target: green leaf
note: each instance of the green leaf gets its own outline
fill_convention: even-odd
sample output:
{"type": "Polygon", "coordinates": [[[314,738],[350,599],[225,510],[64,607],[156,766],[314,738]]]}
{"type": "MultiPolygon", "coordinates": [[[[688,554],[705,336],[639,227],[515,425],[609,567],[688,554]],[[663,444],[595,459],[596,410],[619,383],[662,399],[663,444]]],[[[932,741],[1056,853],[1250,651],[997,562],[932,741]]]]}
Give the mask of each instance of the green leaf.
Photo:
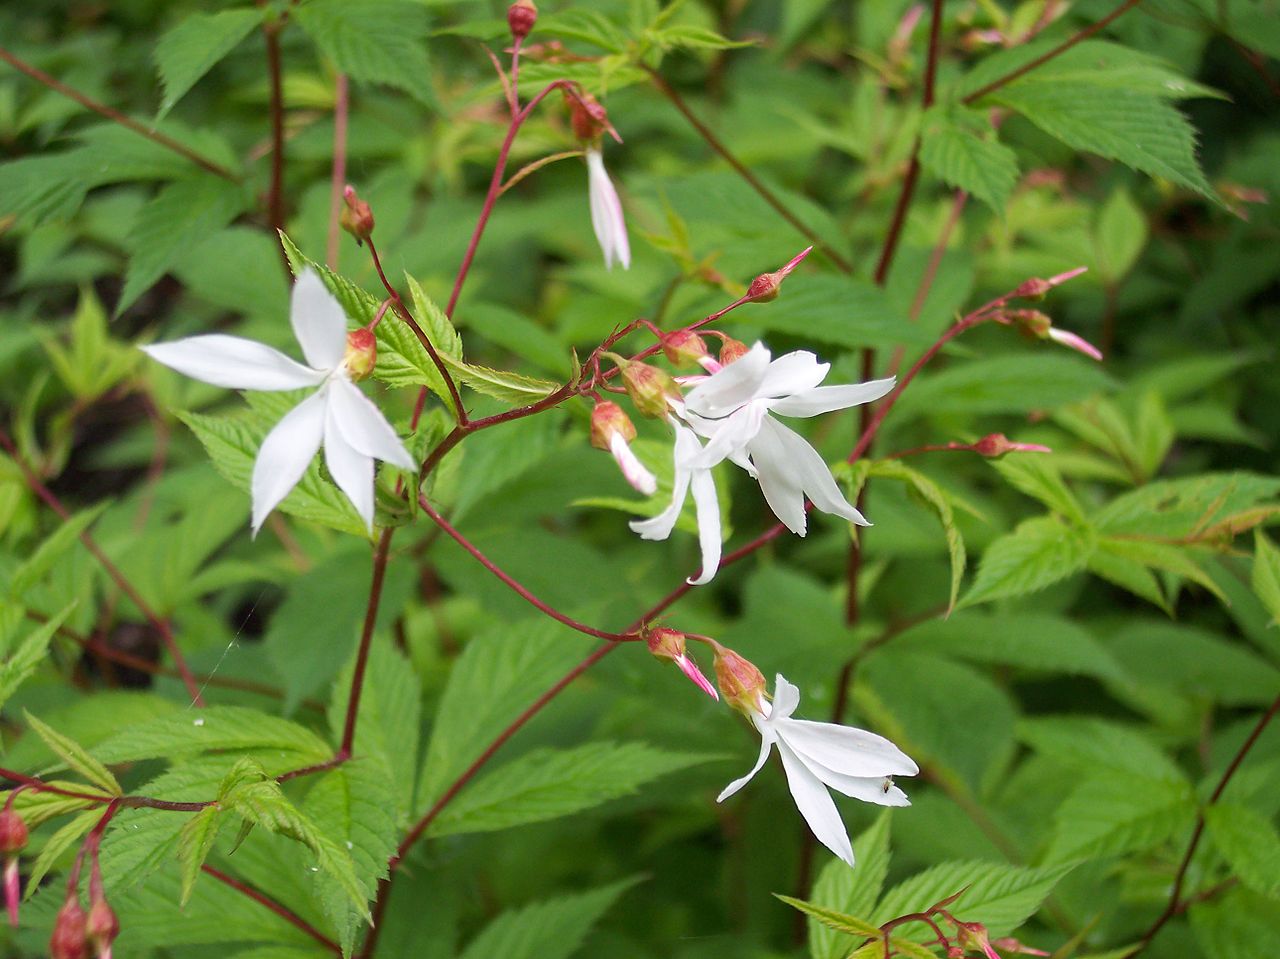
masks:
{"type": "Polygon", "coordinates": [[[57,732],[24,709],[24,717],[29,726],[70,769],[82,776],[88,781],[114,796],[123,795],[123,791],[118,782],[102,762],[92,756],[79,744],[57,732]]]}
{"type": "Polygon", "coordinates": [[[470,943],[460,959],[567,959],[581,944],[590,928],[624,891],[637,880],[625,880],[587,893],[556,898],[504,913],[484,928],[470,943]]]}
{"type": "Polygon", "coordinates": [[[85,812],[67,822],[46,841],[39,855],[31,865],[27,876],[24,897],[28,899],[39,889],[43,879],[65,853],[100,821],[103,815],[102,808],[97,808],[85,812]]]}
{"type": "Polygon", "coordinates": [[[179,834],[178,845],[178,855],[181,867],[182,890],[180,904],[186,907],[203,864],[211,852],[221,824],[221,810],[215,806],[208,806],[195,814],[183,826],[179,834]]]}
{"type": "Polygon", "coordinates": [[[124,287],[116,306],[117,314],[123,311],[175,264],[184,251],[224,227],[252,204],[245,186],[211,175],[203,175],[173,182],[166,186],[138,212],[127,240],[130,252],[124,287]]]}
{"type": "MultiPolygon", "coordinates": [[[[871,915],[889,868],[889,851],[890,813],[886,810],[879,815],[874,824],[855,840],[853,846],[856,866],[852,868],[841,860],[832,858],[819,873],[811,893],[813,902],[848,915],[871,915]]],[[[809,923],[809,948],[812,959],[844,959],[858,942],[854,936],[834,929],[814,917],[809,923]]]]}
{"type": "Polygon", "coordinates": [[[1280,913],[1274,901],[1247,889],[1235,889],[1206,901],[1193,904],[1189,910],[1190,924],[1203,955],[1219,959],[1274,959],[1276,942],[1280,942],[1280,913]]]}
{"type": "Polygon", "coordinates": [[[1198,566],[1192,557],[1192,550],[1188,547],[1136,539],[1114,538],[1105,537],[1098,540],[1098,551],[1104,550],[1111,555],[1136,562],[1152,569],[1169,573],[1199,585],[1226,602],[1226,598],[1220,588],[1208,574],[1198,566]]]}
{"type": "Polygon", "coordinates": [[[1051,408],[1082,399],[1103,389],[1109,378],[1096,364],[1061,353],[1047,352],[998,356],[959,364],[916,382],[904,394],[895,411],[896,415],[933,415],[937,413],[1026,413],[1036,409],[1051,408]]]}
{"type": "Polygon", "coordinates": [[[97,398],[119,383],[136,365],[139,354],[134,349],[115,342],[110,338],[106,313],[92,287],[82,287],[76,309],[69,328],[70,343],[65,347],[59,339],[42,335],[41,341],[53,368],[68,390],[80,400],[85,401],[97,398]]]}
{"type": "Polygon", "coordinates": [[[50,640],[75,607],[77,602],[73,601],[61,611],[30,632],[0,665],[0,708],[35,671],[45,660],[50,640]]]}
{"type": "Polygon", "coordinates": [[[1273,899],[1280,898],[1280,837],[1273,822],[1248,807],[1216,803],[1205,810],[1205,822],[1214,844],[1246,887],[1273,899]]]}
{"type": "Polygon", "coordinates": [[[1145,216],[1126,190],[1115,189],[1098,213],[1094,229],[1095,257],[1100,274],[1107,285],[1115,285],[1128,274],[1147,242],[1148,230],[1145,216]]]}
{"type": "Polygon", "coordinates": [[[756,45],[757,41],[733,41],[724,37],[712,29],[691,24],[674,24],[659,30],[647,32],[647,37],[664,49],[721,50],[748,47],[756,45]]]}
{"type": "Polygon", "coordinates": [[[901,915],[924,910],[942,899],[965,890],[947,909],[967,922],[982,922],[993,937],[1008,935],[1038,909],[1060,879],[1074,867],[1074,862],[1037,868],[1018,867],[1000,863],[976,862],[947,862],[935,866],[902,882],[887,893],[877,908],[873,922],[880,923],[901,915]]]}
{"type": "Polygon", "coordinates": [[[785,895],[774,893],[776,898],[806,914],[811,920],[815,920],[830,929],[847,937],[877,937],[881,934],[878,926],[865,920],[785,895]]]}
{"type": "Polygon", "coordinates": [[[891,348],[901,345],[926,347],[932,340],[895,308],[884,290],[867,281],[846,277],[821,274],[805,277],[803,284],[789,283],[775,300],[757,309],[750,306],[744,308],[743,318],[767,331],[801,336],[807,341],[851,348],[891,348]]]}
{"type": "MultiPolygon", "coordinates": [[[[448,357],[462,361],[462,341],[449,319],[426,293],[412,276],[406,274],[406,280],[410,293],[414,318],[442,360],[448,357]]],[[[389,322],[401,328],[387,333],[395,337],[401,357],[410,359],[422,382],[451,409],[453,400],[439,369],[413,331],[396,315],[386,317],[380,328],[389,322]]]]}
{"type": "Polygon", "coordinates": [[[1109,772],[1116,780],[1138,777],[1186,785],[1186,778],[1178,766],[1144,735],[1134,729],[1101,719],[1078,717],[1037,717],[1022,719],[1018,725],[1018,737],[1039,752],[1051,757],[1081,772],[1109,772]]]}
{"type": "Polygon", "coordinates": [[[1055,833],[1046,857],[1046,862],[1064,862],[1150,850],[1188,831],[1195,816],[1196,807],[1192,792],[1186,784],[1139,777],[1088,779],[1071,792],[1054,813],[1055,833]]]}
{"type": "Polygon", "coordinates": [[[79,539],[80,535],[108,508],[110,502],[103,502],[76,514],[62,523],[56,531],[36,548],[11,574],[8,589],[9,596],[16,598],[21,596],[44,577],[66,554],[79,539]]]}
{"type": "Polygon", "coordinates": [[[877,461],[870,469],[871,475],[891,477],[903,481],[908,487],[937,517],[943,528],[950,562],[951,576],[948,610],[954,608],[966,566],[966,552],[962,536],[955,522],[951,496],[925,475],[895,460],[877,461]]]}
{"type": "Polygon", "coordinates": [[[1280,552],[1260,530],[1255,530],[1255,553],[1252,567],[1251,584],[1253,591],[1271,616],[1271,626],[1280,623],[1280,552]]]}
{"type": "Polygon", "coordinates": [[[262,11],[253,8],[226,9],[214,14],[193,13],[189,15],[156,41],[153,55],[165,91],[156,119],[161,118],[214,66],[219,62],[262,22],[262,11]]]}
{"type": "Polygon", "coordinates": [[[1032,593],[1084,569],[1095,546],[1091,531],[1071,526],[1053,517],[1040,517],[1023,522],[1011,533],[1001,537],[991,544],[983,554],[974,583],[959,603],[959,609],[987,601],[1032,593]]]}
{"type": "Polygon", "coordinates": [[[977,112],[950,105],[938,105],[926,112],[921,131],[920,161],[924,168],[954,188],[967,191],[990,206],[1001,216],[1017,181],[1019,169],[1014,151],[1000,143],[985,116],[977,112]]]}
{"type": "Polygon", "coordinates": [[[1052,461],[1052,456],[1036,455],[1020,455],[990,461],[991,465],[1003,478],[1020,491],[1038,500],[1041,504],[1075,524],[1088,525],[1084,511],[1075,496],[1063,481],[1052,461]]]}
{"type": "Polygon", "coordinates": [[[428,107],[434,103],[430,82],[432,71],[427,55],[426,39],[428,24],[421,4],[396,0],[310,0],[292,12],[300,27],[308,34],[322,53],[332,61],[337,72],[347,74],[357,81],[384,84],[406,91],[428,107]]]}
{"type": "Polygon", "coordinates": [[[1215,536],[1237,533],[1256,525],[1280,510],[1274,499],[1280,492],[1280,479],[1241,471],[1229,473],[1208,473],[1177,480],[1158,481],[1116,498],[1095,514],[1094,521],[1100,533],[1112,536],[1138,536],[1172,540],[1209,539],[1215,536]]]}
{"type": "Polygon", "coordinates": [[[540,401],[560,388],[560,384],[539,378],[511,372],[498,370],[463,362],[444,353],[442,359],[451,372],[465,384],[475,391],[513,406],[527,405],[540,401]]]}
{"type": "Polygon", "coordinates": [[[286,720],[247,707],[219,706],[158,718],[121,730],[100,744],[97,751],[108,762],[129,762],[153,758],[190,757],[205,751],[264,748],[289,751],[300,766],[328,759],[331,751],[323,739],[304,727],[286,720]]]}
{"type": "Polygon", "coordinates": [[[635,794],[642,785],[661,776],[706,761],[709,757],[692,754],[667,752],[639,743],[596,742],[568,750],[539,749],[494,771],[466,789],[431,823],[430,836],[492,831],[552,819],[588,809],[615,798],[635,794]]]}

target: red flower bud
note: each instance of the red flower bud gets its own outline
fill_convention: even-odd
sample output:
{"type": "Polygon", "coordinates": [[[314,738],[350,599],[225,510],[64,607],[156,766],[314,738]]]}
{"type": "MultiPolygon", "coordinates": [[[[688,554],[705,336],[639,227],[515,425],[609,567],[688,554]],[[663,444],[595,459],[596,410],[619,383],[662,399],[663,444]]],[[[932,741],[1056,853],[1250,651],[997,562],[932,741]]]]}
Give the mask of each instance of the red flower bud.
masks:
{"type": "Polygon", "coordinates": [[[365,327],[347,333],[347,346],[344,360],[344,364],[348,374],[353,381],[362,380],[372,373],[376,364],[376,338],[373,332],[365,327]]]}
{"type": "Polygon", "coordinates": [[[717,646],[714,668],[720,691],[726,703],[748,715],[759,711],[765,697],[766,683],[764,676],[753,663],[726,647],[717,646]]]}
{"type": "Polygon", "coordinates": [[[636,433],[634,425],[618,404],[608,401],[602,401],[594,407],[591,419],[591,446],[609,453],[612,449],[611,440],[615,434],[620,435],[628,443],[635,439],[636,433]]]}
{"type": "Polygon", "coordinates": [[[570,96],[566,94],[570,110],[570,119],[575,136],[581,141],[589,143],[598,139],[608,126],[608,116],[603,106],[590,94],[582,93],[570,96]]]}
{"type": "Polygon", "coordinates": [[[726,366],[736,361],[749,352],[749,348],[741,341],[725,336],[719,353],[719,361],[722,366],[726,366]]]}
{"type": "Polygon", "coordinates": [[[700,364],[708,355],[708,350],[705,342],[697,333],[690,330],[681,330],[662,336],[662,346],[664,355],[672,364],[679,365],[683,363],[700,364]]]}
{"type": "Polygon", "coordinates": [[[87,959],[87,919],[75,893],[71,892],[67,897],[57,916],[50,942],[50,959],[87,959]]]}
{"type": "Polygon", "coordinates": [[[112,945],[119,934],[120,926],[118,918],[105,898],[99,898],[91,904],[86,925],[87,938],[97,953],[98,959],[111,959],[112,945]]]}
{"type": "Polygon", "coordinates": [[[516,41],[523,41],[532,30],[536,22],[538,14],[536,6],[532,0],[517,0],[509,6],[507,13],[507,20],[511,34],[516,41]]]}
{"type": "Polygon", "coordinates": [[[812,249],[811,245],[796,256],[779,270],[759,275],[752,281],[744,298],[748,302],[767,302],[776,298],[783,281],[808,254],[812,249]]]}
{"type": "Polygon", "coordinates": [[[368,239],[374,228],[374,218],[369,204],[358,197],[353,186],[347,185],[343,193],[344,206],[340,212],[339,222],[343,229],[349,233],[360,243],[368,239]]]}
{"type": "Polygon", "coordinates": [[[649,631],[644,637],[649,650],[654,657],[675,661],[685,656],[685,637],[683,633],[669,628],[657,628],[649,631]]]}
{"type": "Polygon", "coordinates": [[[1015,443],[1011,441],[1002,433],[991,433],[972,445],[972,449],[980,455],[989,458],[997,458],[1011,452],[1035,452],[1052,453],[1051,448],[1040,444],[1015,443]]]}
{"type": "Polygon", "coordinates": [[[4,808],[0,813],[0,854],[7,856],[15,856],[24,850],[27,844],[29,836],[28,829],[21,815],[11,808],[4,808]]]}

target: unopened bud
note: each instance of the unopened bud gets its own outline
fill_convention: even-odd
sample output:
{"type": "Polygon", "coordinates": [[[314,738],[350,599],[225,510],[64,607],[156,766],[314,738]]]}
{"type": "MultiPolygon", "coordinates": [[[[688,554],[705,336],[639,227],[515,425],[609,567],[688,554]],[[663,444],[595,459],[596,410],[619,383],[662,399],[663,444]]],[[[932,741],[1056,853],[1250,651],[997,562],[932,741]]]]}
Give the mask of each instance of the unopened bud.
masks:
{"type": "Polygon", "coordinates": [[[765,678],[758,668],[748,660],[726,647],[717,646],[714,667],[718,685],[725,702],[749,716],[762,711],[766,688],[765,678]]]}
{"type": "Polygon", "coordinates": [[[744,298],[748,302],[767,302],[776,298],[784,280],[809,253],[812,249],[811,245],[801,252],[779,270],[759,275],[752,281],[744,298]]]}
{"type": "Polygon", "coordinates": [[[723,340],[719,355],[719,361],[722,366],[727,366],[749,353],[749,347],[742,342],[726,336],[723,340]]]}
{"type": "Polygon", "coordinates": [[[661,627],[648,631],[645,635],[645,641],[650,651],[656,658],[669,660],[675,663],[682,672],[703,691],[713,699],[719,698],[714,688],[702,673],[695,662],[687,653],[685,647],[685,635],[675,630],[661,627]]]}
{"type": "Polygon", "coordinates": [[[591,443],[594,447],[611,453],[628,483],[638,491],[646,495],[653,495],[657,489],[657,479],[637,458],[628,443],[636,437],[635,425],[618,405],[610,401],[604,401],[597,404],[592,413],[591,424],[591,443]]]}
{"type": "Polygon", "coordinates": [[[981,923],[968,923],[955,921],[958,942],[966,951],[970,950],[983,953],[989,959],[1002,959],[992,947],[987,930],[981,923]]]}
{"type": "Polygon", "coordinates": [[[641,415],[651,418],[665,417],[672,408],[679,408],[684,402],[678,386],[669,374],[658,368],[638,361],[627,361],[622,364],[622,378],[624,386],[636,409],[641,415]]]}
{"type": "Polygon", "coordinates": [[[608,126],[607,110],[591,95],[586,93],[578,93],[573,95],[566,94],[570,109],[570,120],[575,135],[581,142],[590,143],[598,139],[608,126]]]}
{"type": "Polygon", "coordinates": [[[690,330],[681,330],[662,336],[662,345],[664,356],[674,365],[690,364],[701,365],[708,356],[708,350],[705,342],[697,333],[690,330]]]}
{"type": "Polygon", "coordinates": [[[118,918],[105,898],[99,898],[91,904],[86,925],[87,939],[96,953],[97,959],[111,959],[112,945],[119,934],[120,926],[118,918]]]}
{"type": "Polygon", "coordinates": [[[11,808],[0,809],[0,855],[9,856],[15,856],[26,848],[29,836],[28,828],[22,816],[11,808]]]}
{"type": "Polygon", "coordinates": [[[359,328],[348,333],[344,365],[351,381],[359,381],[369,376],[375,368],[377,351],[375,334],[367,328],[359,328]]]}
{"type": "Polygon", "coordinates": [[[972,449],[980,455],[989,458],[998,458],[1010,452],[1031,452],[1052,453],[1052,448],[1039,444],[1032,444],[1012,442],[1003,433],[993,433],[987,435],[972,445],[972,449]]]}
{"type": "Polygon", "coordinates": [[[1087,267],[1079,267],[1046,279],[1040,278],[1031,278],[1025,281],[1012,292],[1011,297],[1036,299],[1042,297],[1051,289],[1087,271],[1087,267]]]}
{"type": "Polygon", "coordinates": [[[993,941],[992,945],[998,947],[1007,952],[1038,956],[1050,956],[1048,952],[1030,947],[1022,943],[1014,937],[1003,937],[993,941]]]}
{"type": "Polygon", "coordinates": [[[509,6],[507,13],[507,19],[510,31],[514,39],[518,41],[524,40],[532,30],[536,22],[538,14],[536,6],[532,0],[517,0],[509,6]]]}
{"type": "Polygon", "coordinates": [[[87,919],[75,893],[71,892],[67,897],[56,918],[50,942],[50,959],[87,959],[87,919]]]}
{"type": "Polygon", "coordinates": [[[340,212],[339,222],[343,229],[352,235],[361,244],[369,238],[374,228],[374,218],[369,204],[358,197],[354,188],[348,184],[343,191],[344,205],[340,212]]]}

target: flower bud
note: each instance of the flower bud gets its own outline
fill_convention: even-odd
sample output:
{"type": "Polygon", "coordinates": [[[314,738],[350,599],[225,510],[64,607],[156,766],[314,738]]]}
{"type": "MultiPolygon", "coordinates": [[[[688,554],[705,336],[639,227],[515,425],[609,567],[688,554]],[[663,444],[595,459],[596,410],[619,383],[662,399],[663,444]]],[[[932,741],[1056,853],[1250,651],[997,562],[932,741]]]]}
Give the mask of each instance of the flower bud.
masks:
{"type": "Polygon", "coordinates": [[[675,630],[661,627],[647,631],[645,641],[650,651],[656,658],[669,660],[675,663],[688,678],[711,698],[718,700],[718,696],[714,688],[701,672],[696,663],[685,651],[685,635],[675,630]]]}
{"type": "Polygon", "coordinates": [[[358,243],[362,243],[369,238],[374,228],[374,218],[369,204],[358,197],[353,186],[347,185],[343,192],[344,205],[340,212],[339,222],[343,229],[352,235],[358,243]]]}
{"type": "Polygon", "coordinates": [[[966,951],[980,952],[989,959],[1002,959],[992,947],[987,930],[981,923],[966,923],[953,920],[956,927],[958,943],[966,951]]]}
{"type": "Polygon", "coordinates": [[[683,398],[679,388],[672,377],[659,368],[637,361],[625,361],[621,366],[623,384],[637,411],[645,417],[658,418],[665,417],[672,408],[680,408],[683,404],[683,398]]]}
{"type": "Polygon", "coordinates": [[[29,836],[28,828],[21,815],[11,808],[4,808],[0,813],[0,853],[7,857],[14,856],[23,851],[27,844],[29,836]]]}
{"type": "Polygon", "coordinates": [[[67,897],[56,918],[52,936],[50,942],[50,959],[87,959],[87,919],[75,893],[71,892],[67,897]]]}
{"type": "Polygon", "coordinates": [[[748,716],[761,712],[765,698],[766,682],[764,676],[754,664],[726,647],[717,646],[714,667],[720,691],[726,703],[748,716]]]}
{"type": "Polygon", "coordinates": [[[517,0],[509,6],[507,13],[507,20],[511,34],[516,41],[523,41],[532,30],[536,22],[538,13],[536,6],[532,0],[517,0]]]}
{"type": "Polygon", "coordinates": [[[719,361],[722,366],[727,366],[748,353],[749,349],[745,343],[724,335],[719,354],[719,361]]]}
{"type": "Polygon", "coordinates": [[[606,109],[591,95],[584,92],[570,96],[566,94],[570,110],[570,120],[575,135],[580,141],[591,143],[598,139],[609,125],[606,109]]]}
{"type": "Polygon", "coordinates": [[[86,926],[87,938],[95,951],[98,959],[111,959],[113,941],[118,937],[120,929],[119,920],[105,898],[99,898],[92,903],[88,916],[86,926]]]}
{"type": "Polygon", "coordinates": [[[636,431],[633,423],[617,403],[603,400],[594,407],[591,418],[591,445],[599,450],[610,451],[613,435],[619,435],[628,443],[636,438],[636,431]]]}
{"type": "Polygon", "coordinates": [[[708,350],[705,342],[696,332],[689,330],[679,330],[662,337],[662,346],[663,352],[668,361],[675,365],[688,364],[701,364],[708,358],[708,350]]]}
{"type": "Polygon", "coordinates": [[[993,433],[987,435],[972,445],[972,449],[980,455],[989,458],[998,458],[1010,452],[1033,452],[1052,453],[1052,448],[1039,444],[1016,443],[1011,441],[1002,433],[993,433]]]}
{"type": "Polygon", "coordinates": [[[796,256],[779,270],[759,275],[752,281],[744,298],[745,302],[767,302],[776,298],[783,281],[808,254],[812,249],[811,245],[796,256]]]}
{"type": "Polygon", "coordinates": [[[1079,267],[1046,279],[1040,278],[1031,278],[1025,281],[1012,292],[1011,297],[1036,299],[1042,297],[1051,289],[1085,272],[1088,267],[1079,267]]]}
{"type": "Polygon", "coordinates": [[[351,381],[359,381],[369,376],[376,366],[376,338],[374,333],[366,328],[360,328],[347,333],[347,346],[343,363],[351,381]]]}
{"type": "Polygon", "coordinates": [[[1048,952],[1030,947],[1022,943],[1014,937],[1003,937],[993,941],[992,945],[1008,952],[1039,956],[1050,956],[1048,952]]]}

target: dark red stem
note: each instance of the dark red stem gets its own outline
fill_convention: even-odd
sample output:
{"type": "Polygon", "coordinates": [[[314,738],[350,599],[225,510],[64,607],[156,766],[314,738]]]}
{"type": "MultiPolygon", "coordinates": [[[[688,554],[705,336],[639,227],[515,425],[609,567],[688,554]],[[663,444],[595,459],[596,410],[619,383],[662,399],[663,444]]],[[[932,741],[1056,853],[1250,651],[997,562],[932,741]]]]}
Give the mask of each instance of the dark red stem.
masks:
{"type": "Polygon", "coordinates": [[[299,916],[247,884],[209,865],[205,864],[201,867],[202,871],[248,897],[266,908],[335,954],[342,955],[342,950],[339,944],[324,935],[299,916]]]}
{"type": "Polygon", "coordinates": [[[356,729],[359,706],[362,695],[363,683],[385,577],[393,528],[389,526],[382,531],[373,554],[372,580],[358,649],[355,662],[344,724],[343,736],[338,756],[344,759],[351,756],[356,729]]]}
{"type": "Polygon", "coordinates": [[[338,74],[335,81],[333,161],[331,171],[329,220],[327,228],[326,249],[326,265],[331,269],[336,269],[338,264],[340,232],[340,215],[343,204],[343,193],[346,179],[347,133],[349,110],[349,81],[346,74],[338,74]]]}

